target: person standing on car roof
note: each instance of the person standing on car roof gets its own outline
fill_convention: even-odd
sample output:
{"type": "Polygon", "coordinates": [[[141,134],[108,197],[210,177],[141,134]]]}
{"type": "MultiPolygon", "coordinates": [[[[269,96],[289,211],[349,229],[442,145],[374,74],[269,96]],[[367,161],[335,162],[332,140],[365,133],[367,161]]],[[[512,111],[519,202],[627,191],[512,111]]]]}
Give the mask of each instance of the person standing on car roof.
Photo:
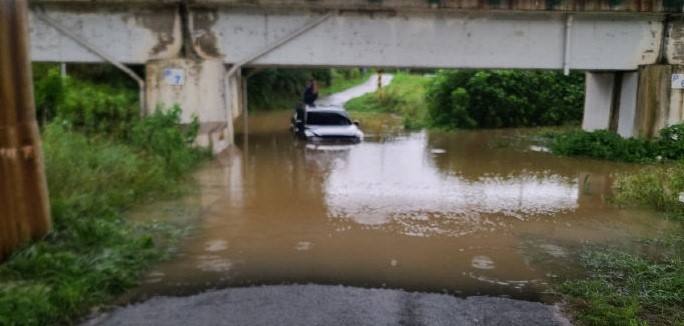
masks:
{"type": "Polygon", "coordinates": [[[303,95],[303,102],[307,105],[311,106],[315,106],[314,101],[317,99],[318,95],[318,89],[316,80],[312,77],[309,84],[306,88],[303,95]]]}

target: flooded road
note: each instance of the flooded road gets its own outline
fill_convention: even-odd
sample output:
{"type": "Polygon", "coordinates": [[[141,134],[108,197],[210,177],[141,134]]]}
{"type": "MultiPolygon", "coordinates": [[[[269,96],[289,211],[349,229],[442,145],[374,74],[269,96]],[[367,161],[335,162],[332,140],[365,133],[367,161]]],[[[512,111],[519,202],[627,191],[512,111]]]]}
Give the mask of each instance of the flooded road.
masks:
{"type": "Polygon", "coordinates": [[[193,236],[181,244],[177,258],[152,268],[141,286],[122,297],[121,302],[136,301],[158,295],[187,295],[218,288],[267,284],[336,284],[463,295],[493,295],[550,302],[554,297],[546,294],[554,282],[584,273],[576,263],[579,249],[588,243],[634,248],[640,236],[655,235],[671,226],[652,212],[615,208],[604,201],[610,190],[610,174],[636,167],[581,159],[556,157],[532,147],[509,140],[517,131],[420,132],[389,135],[367,135],[365,142],[349,146],[311,146],[295,141],[287,132],[289,112],[250,116],[250,135],[238,135],[235,148],[205,165],[196,175],[198,191],[178,201],[157,203],[134,213],[136,219],[181,220],[196,226],[193,236]]]}

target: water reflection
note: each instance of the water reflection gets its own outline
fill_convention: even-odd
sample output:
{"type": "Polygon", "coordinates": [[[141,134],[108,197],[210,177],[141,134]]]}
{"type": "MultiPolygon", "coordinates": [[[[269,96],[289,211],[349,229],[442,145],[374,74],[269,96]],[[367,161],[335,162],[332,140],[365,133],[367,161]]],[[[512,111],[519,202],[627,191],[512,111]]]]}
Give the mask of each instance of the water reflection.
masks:
{"type": "Polygon", "coordinates": [[[352,146],[309,146],[294,141],[285,130],[287,116],[276,114],[253,118],[251,125],[280,127],[255,130],[242,145],[220,156],[197,173],[199,193],[179,201],[147,207],[137,214],[142,218],[163,218],[172,209],[190,212],[199,228],[195,237],[182,245],[178,258],[156,267],[146,278],[148,283],[123,297],[122,301],[156,295],[190,294],[213,288],[258,284],[301,283],[337,284],[470,294],[504,295],[537,300],[552,280],[580,272],[574,263],[578,247],[585,243],[618,243],[629,247],[637,236],[658,233],[669,225],[649,212],[619,209],[606,204],[603,199],[610,187],[610,172],[632,168],[624,165],[556,157],[524,146],[518,148],[497,146],[496,140],[508,137],[513,131],[402,134],[374,139],[352,146]]]}
{"type": "Polygon", "coordinates": [[[393,221],[408,228],[404,234],[423,236],[430,234],[460,235],[491,227],[492,223],[500,225],[506,220],[491,221],[488,217],[494,214],[520,220],[524,220],[532,216],[552,215],[574,209],[578,206],[576,179],[552,173],[527,169],[509,171],[505,176],[497,170],[492,173],[481,170],[482,165],[458,156],[463,168],[445,173],[433,168],[440,159],[457,157],[449,153],[451,149],[444,149],[437,156],[428,147],[426,134],[416,134],[409,137],[382,144],[367,144],[351,152],[346,160],[337,160],[327,179],[325,186],[325,198],[332,217],[336,219],[349,219],[363,225],[374,225],[387,224],[393,221]],[[462,177],[467,174],[462,172],[468,164],[472,164],[471,171],[478,167],[480,176],[468,178],[462,177]],[[449,224],[449,228],[441,228],[445,224],[449,224]]]}

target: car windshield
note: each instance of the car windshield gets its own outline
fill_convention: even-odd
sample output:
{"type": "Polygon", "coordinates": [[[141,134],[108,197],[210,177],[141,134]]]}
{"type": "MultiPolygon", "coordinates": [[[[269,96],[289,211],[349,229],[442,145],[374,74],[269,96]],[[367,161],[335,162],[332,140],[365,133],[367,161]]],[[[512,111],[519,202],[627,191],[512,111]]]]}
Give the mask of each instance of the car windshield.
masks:
{"type": "Polygon", "coordinates": [[[309,125],[350,125],[351,123],[348,117],[340,113],[334,112],[315,112],[311,111],[307,113],[307,118],[306,123],[309,125]]]}

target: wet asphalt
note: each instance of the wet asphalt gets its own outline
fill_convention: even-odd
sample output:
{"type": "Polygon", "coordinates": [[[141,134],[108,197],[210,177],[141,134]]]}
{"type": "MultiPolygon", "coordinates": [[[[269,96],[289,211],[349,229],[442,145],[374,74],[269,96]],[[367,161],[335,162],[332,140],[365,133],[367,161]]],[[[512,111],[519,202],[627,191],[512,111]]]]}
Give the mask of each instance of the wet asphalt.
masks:
{"type": "Polygon", "coordinates": [[[149,325],[355,325],[505,325],[535,326],[571,325],[570,321],[561,315],[559,307],[540,303],[503,298],[478,296],[462,298],[441,294],[413,293],[400,290],[355,288],[351,287],[320,285],[279,285],[242,288],[232,288],[207,292],[189,297],[157,297],[145,302],[121,308],[98,316],[81,325],[86,326],[149,325]]]}

